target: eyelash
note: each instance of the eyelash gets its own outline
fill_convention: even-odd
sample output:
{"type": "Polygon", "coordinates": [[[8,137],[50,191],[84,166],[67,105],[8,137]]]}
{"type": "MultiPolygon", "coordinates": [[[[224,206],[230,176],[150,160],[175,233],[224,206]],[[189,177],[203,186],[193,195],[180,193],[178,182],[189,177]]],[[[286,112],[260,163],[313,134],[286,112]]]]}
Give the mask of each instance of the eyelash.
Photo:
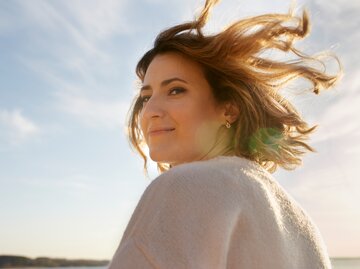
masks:
{"type": "MultiPolygon", "coordinates": [[[[170,89],[169,92],[170,95],[174,95],[175,94],[170,94],[174,91],[178,91],[178,94],[181,93],[185,92],[186,90],[180,87],[177,87],[170,89]]],[[[140,97],[141,102],[142,104],[146,103],[151,96],[144,96],[140,97]]],[[[177,95],[176,93],[175,95],[177,95]]]]}

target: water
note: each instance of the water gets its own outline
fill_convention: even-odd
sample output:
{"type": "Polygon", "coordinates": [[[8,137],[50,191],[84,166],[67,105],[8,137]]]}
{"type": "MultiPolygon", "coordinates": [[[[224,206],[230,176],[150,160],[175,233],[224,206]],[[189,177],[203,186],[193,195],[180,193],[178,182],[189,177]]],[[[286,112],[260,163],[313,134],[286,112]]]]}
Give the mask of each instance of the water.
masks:
{"type": "Polygon", "coordinates": [[[333,267],[333,269],[360,269],[360,258],[339,258],[335,259],[331,259],[333,267]]]}
{"type": "MultiPolygon", "coordinates": [[[[338,258],[334,259],[331,259],[333,267],[333,269],[360,269],[360,258],[338,258]]],[[[101,266],[99,267],[43,267],[40,269],[107,269],[107,266],[101,266]]],[[[19,269],[30,269],[30,268],[16,268],[19,269]]],[[[35,269],[36,268],[32,268],[31,269],[35,269]]]]}
{"type": "Polygon", "coordinates": [[[1,268],[4,269],[107,269],[107,266],[80,266],[76,267],[70,266],[68,267],[25,267],[7,268],[1,268]]]}
{"type": "Polygon", "coordinates": [[[80,266],[76,267],[71,266],[67,267],[25,267],[7,268],[1,268],[4,269],[107,269],[107,266],[89,266],[91,267],[85,266],[80,266]]]}

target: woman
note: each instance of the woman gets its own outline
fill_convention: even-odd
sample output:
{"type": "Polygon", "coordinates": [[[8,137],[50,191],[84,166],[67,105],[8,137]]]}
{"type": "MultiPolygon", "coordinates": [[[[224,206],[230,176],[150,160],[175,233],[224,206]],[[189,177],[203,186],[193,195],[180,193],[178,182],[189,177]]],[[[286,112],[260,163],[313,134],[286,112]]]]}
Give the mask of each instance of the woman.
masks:
{"type": "Polygon", "coordinates": [[[316,94],[322,89],[331,87],[338,79],[314,68],[312,63],[321,61],[304,55],[293,47],[293,41],[306,35],[308,31],[308,19],[305,12],[301,18],[290,15],[265,15],[239,21],[216,35],[204,35],[202,31],[211,9],[217,1],[207,0],[199,18],[194,21],[175,26],[159,34],[152,49],[147,52],[138,63],[136,71],[142,83],[139,94],[135,99],[129,119],[129,138],[135,148],[143,156],[145,171],[147,159],[143,151],[143,145],[148,146],[151,159],[157,163],[161,174],[148,186],[134,212],[110,265],[109,269],[136,268],[193,268],[200,269],[223,268],[272,268],[276,269],[305,268],[331,268],[330,260],[318,230],[304,211],[278,184],[270,174],[279,166],[290,170],[300,164],[302,154],[313,150],[305,141],[315,127],[309,127],[292,105],[278,91],[293,79],[302,78],[312,81],[312,89],[316,94]],[[298,59],[285,62],[276,61],[265,57],[267,49],[275,49],[285,52],[292,52],[298,59]]]}

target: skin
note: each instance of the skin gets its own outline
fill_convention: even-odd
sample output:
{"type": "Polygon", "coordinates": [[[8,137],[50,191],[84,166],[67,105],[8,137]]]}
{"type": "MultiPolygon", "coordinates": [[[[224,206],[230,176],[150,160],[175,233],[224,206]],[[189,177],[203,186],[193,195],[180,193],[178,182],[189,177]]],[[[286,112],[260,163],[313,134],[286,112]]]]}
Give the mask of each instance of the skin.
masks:
{"type": "Polygon", "coordinates": [[[229,113],[229,105],[218,105],[212,93],[210,86],[204,76],[201,66],[183,55],[171,52],[155,56],[148,68],[144,78],[141,93],[143,100],[143,107],[140,114],[140,125],[149,149],[150,156],[153,161],[171,164],[173,166],[184,163],[212,158],[221,155],[233,155],[229,146],[233,130],[225,127],[226,119],[231,123],[236,120],[236,114],[229,113]],[[154,130],[162,129],[163,131],[149,133],[154,130]]]}

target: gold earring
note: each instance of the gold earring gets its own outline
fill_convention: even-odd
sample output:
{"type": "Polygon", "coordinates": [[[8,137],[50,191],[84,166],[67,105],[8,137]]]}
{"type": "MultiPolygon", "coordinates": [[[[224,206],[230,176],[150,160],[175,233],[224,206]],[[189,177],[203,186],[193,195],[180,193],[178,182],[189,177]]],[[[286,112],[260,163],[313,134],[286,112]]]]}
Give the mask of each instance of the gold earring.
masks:
{"type": "Polygon", "coordinates": [[[226,125],[225,125],[227,129],[231,128],[231,124],[226,120],[226,125]]]}

